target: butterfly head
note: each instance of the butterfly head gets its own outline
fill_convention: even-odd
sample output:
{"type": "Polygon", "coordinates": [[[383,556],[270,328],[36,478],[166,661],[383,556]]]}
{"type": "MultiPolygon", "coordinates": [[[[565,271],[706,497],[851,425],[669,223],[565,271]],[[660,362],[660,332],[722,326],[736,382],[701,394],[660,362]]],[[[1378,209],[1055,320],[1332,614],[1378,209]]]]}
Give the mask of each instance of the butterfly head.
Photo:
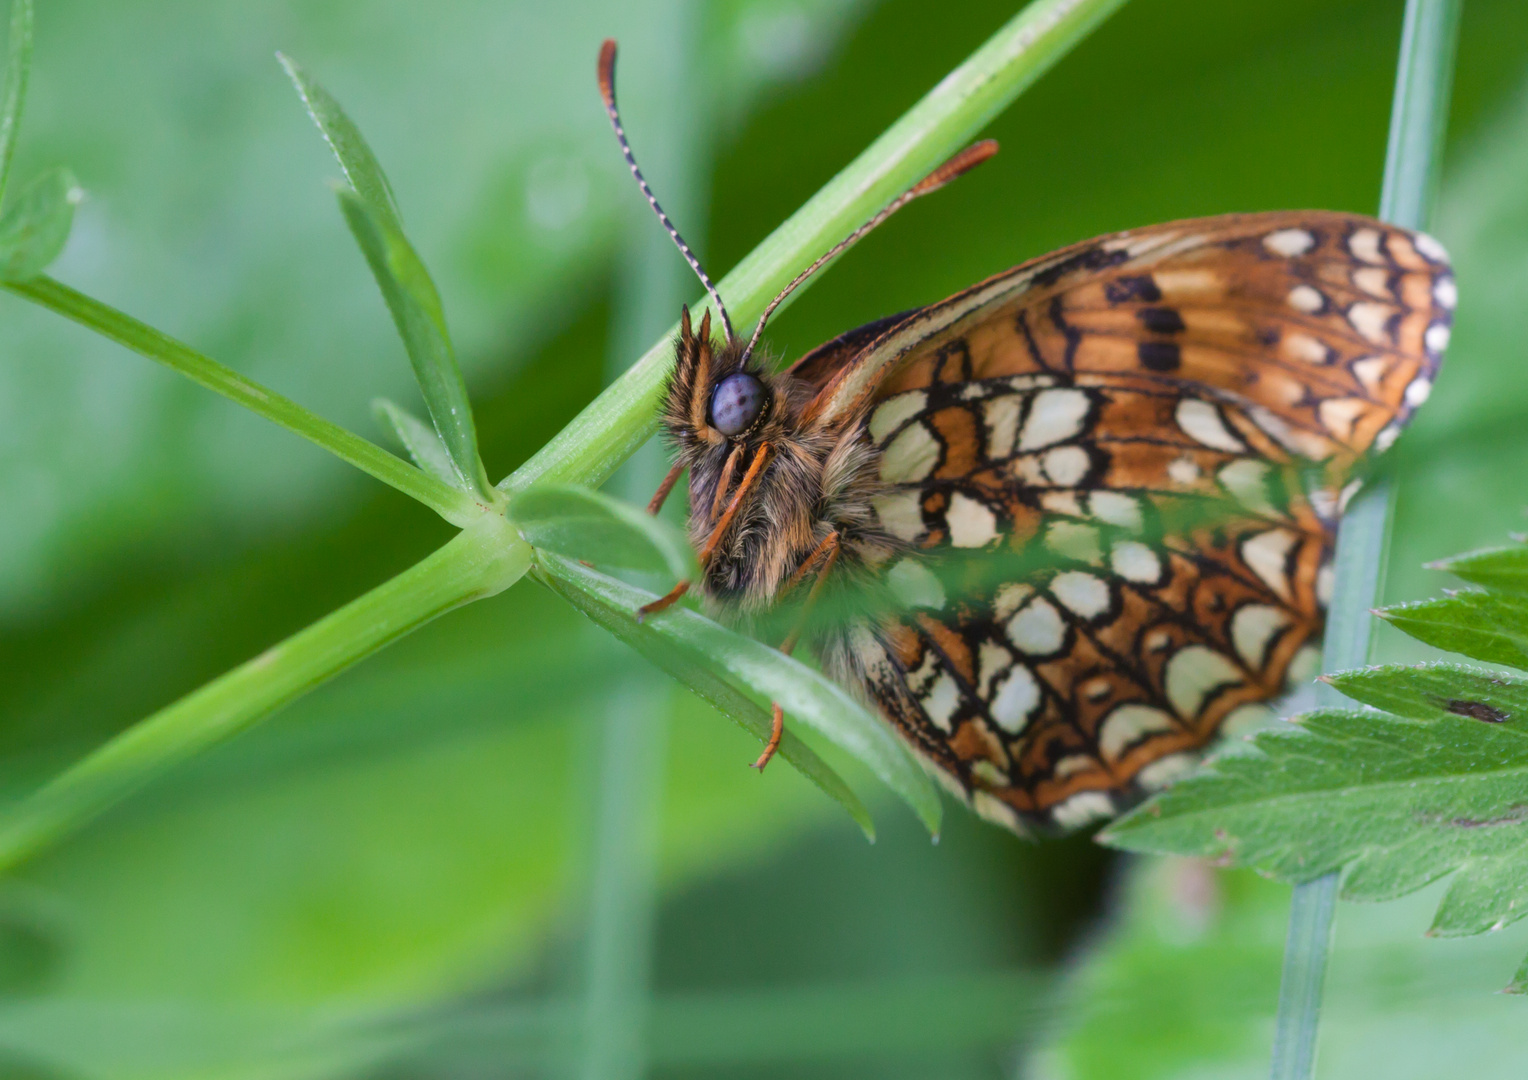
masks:
{"type": "Polygon", "coordinates": [[[736,338],[712,339],[710,311],[705,312],[697,329],[686,307],[682,312],[679,338],[676,342],[675,364],[665,398],[664,425],[679,448],[724,450],[736,445],[751,445],[772,434],[787,422],[778,377],[770,374],[759,357],[745,355],[745,344],[736,338]]]}

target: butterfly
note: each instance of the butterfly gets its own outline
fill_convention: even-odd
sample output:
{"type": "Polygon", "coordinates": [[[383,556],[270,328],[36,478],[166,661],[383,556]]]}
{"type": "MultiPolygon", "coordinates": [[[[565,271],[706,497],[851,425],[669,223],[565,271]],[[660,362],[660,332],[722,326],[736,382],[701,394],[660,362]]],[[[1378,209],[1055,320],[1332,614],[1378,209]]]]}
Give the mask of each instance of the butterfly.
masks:
{"type": "MultiPolygon", "coordinates": [[[[1448,342],[1457,293],[1447,254],[1436,239],[1355,214],[1320,211],[1235,214],[1162,224],[1096,238],[1029,261],[941,301],[851,330],[775,373],[756,351],[761,331],[779,301],[811,273],[911,199],[938,188],[996,151],[982,142],[941,166],[803,272],[765,311],[749,342],[736,336],[715,288],[653,197],[622,133],[613,91],[615,43],[606,41],[599,68],[602,97],[633,175],[721,312],[723,338],[714,340],[709,310],[696,328],[685,310],[661,417],[677,458],[650,508],[656,512],[683,472],[689,472],[689,534],[700,555],[702,593],[719,613],[748,617],[804,595],[808,608],[828,583],[889,583],[908,603],[844,620],[816,640],[826,670],[871,702],[933,772],[981,815],[1022,833],[1072,830],[1113,815],[1184,774],[1219,737],[1259,722],[1288,685],[1315,675],[1337,523],[1362,456],[1388,447],[1430,391],[1448,342]],[[1000,569],[956,590],[936,571],[955,560],[1000,569]]],[[[773,738],[755,765],[761,769],[777,746],[784,717],[776,705],[773,738]]],[[[689,587],[684,582],[643,612],[668,606],[689,587]]]]}

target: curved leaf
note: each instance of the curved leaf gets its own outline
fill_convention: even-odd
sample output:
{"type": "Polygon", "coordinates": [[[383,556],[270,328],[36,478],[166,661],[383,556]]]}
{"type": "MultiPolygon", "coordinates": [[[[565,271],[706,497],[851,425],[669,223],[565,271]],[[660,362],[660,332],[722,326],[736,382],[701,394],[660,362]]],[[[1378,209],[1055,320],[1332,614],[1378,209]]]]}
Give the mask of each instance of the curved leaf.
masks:
{"type": "Polygon", "coordinates": [[[72,226],[74,211],[83,194],[72,173],[61,167],[45,173],[22,190],[0,218],[0,281],[22,282],[37,277],[56,259],[66,243],[72,226]]]}
{"type": "Polygon", "coordinates": [[[699,571],[692,549],[683,535],[671,525],[624,502],[586,488],[572,485],[545,485],[518,494],[509,505],[508,515],[525,540],[539,550],[610,568],[665,573],[677,580],[693,580],[699,571]]]}

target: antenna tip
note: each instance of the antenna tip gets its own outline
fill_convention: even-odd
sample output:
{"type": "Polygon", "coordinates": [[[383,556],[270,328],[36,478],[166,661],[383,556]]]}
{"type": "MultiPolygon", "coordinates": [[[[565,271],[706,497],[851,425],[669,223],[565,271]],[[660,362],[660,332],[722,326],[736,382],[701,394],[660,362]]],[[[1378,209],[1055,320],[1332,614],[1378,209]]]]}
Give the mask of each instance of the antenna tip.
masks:
{"type": "Polygon", "coordinates": [[[605,39],[600,48],[597,70],[597,74],[600,92],[606,106],[613,107],[615,99],[614,90],[614,72],[617,49],[617,42],[613,39],[605,39]]]}
{"type": "Polygon", "coordinates": [[[954,155],[930,173],[910,190],[915,197],[927,194],[949,183],[994,156],[1000,150],[996,140],[987,139],[978,142],[954,155]]]}

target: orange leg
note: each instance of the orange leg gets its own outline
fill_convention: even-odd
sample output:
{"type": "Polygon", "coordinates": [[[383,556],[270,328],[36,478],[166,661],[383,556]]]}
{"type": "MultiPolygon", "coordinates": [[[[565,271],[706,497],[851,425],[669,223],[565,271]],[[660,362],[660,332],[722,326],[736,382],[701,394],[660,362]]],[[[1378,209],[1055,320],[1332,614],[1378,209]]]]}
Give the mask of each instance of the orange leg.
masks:
{"type": "MultiPolygon", "coordinates": [[[[823,539],[792,576],[787,585],[787,591],[802,580],[818,560],[822,561],[797,623],[780,647],[782,653],[790,655],[798,641],[811,609],[817,600],[840,551],[840,535],[835,530],[823,539]]],[[[783,708],[777,703],[772,702],[772,722],[771,735],[763,752],[751,766],[762,772],[777,750],[783,734],[783,708]]]]}
{"type": "MultiPolygon", "coordinates": [[[[739,509],[745,496],[757,480],[771,452],[770,444],[764,443],[760,447],[753,461],[722,515],[717,521],[699,555],[699,562],[703,568],[707,565],[717,545],[739,509]]],[[[687,591],[691,583],[687,581],[681,581],[663,597],[639,608],[636,614],[637,621],[641,622],[647,615],[664,610],[676,603],[687,591]]]]}
{"type": "Polygon", "coordinates": [[[647,508],[648,513],[655,516],[659,513],[681,474],[684,470],[683,462],[675,462],[661,483],[651,500],[647,508]]]}

